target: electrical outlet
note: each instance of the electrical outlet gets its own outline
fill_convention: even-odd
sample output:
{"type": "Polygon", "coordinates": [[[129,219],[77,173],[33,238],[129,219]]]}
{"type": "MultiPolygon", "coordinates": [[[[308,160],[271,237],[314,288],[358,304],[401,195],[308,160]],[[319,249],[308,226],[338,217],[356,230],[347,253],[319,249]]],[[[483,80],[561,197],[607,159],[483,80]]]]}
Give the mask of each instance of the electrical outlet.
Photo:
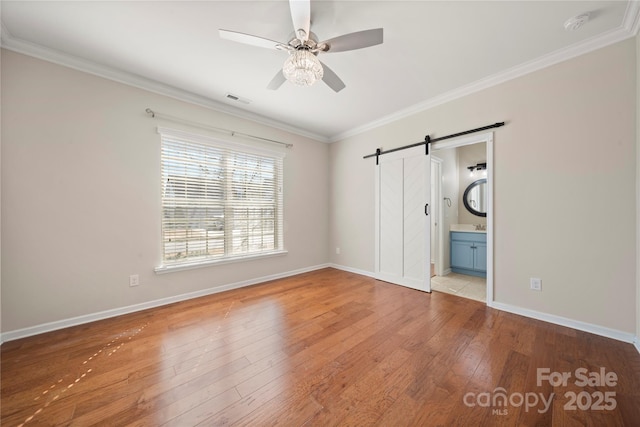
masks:
{"type": "Polygon", "coordinates": [[[338,247],[336,247],[336,254],[340,255],[341,253],[341,249],[338,247]]]}
{"type": "Polygon", "coordinates": [[[135,274],[129,276],[129,286],[131,287],[138,286],[139,284],[139,275],[135,274]]]}
{"type": "Polygon", "coordinates": [[[530,289],[533,290],[537,291],[541,291],[541,279],[539,278],[530,278],[530,289]]]}

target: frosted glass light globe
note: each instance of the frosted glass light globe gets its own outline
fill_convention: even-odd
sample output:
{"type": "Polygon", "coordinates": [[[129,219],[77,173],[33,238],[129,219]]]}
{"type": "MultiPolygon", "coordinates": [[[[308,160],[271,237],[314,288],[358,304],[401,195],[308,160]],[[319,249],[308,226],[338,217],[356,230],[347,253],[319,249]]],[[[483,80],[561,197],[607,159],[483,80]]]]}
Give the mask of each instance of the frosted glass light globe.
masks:
{"type": "Polygon", "coordinates": [[[301,49],[295,51],[288,57],[283,66],[283,73],[286,79],[295,84],[301,86],[310,86],[323,77],[323,68],[316,56],[307,50],[301,49]]]}

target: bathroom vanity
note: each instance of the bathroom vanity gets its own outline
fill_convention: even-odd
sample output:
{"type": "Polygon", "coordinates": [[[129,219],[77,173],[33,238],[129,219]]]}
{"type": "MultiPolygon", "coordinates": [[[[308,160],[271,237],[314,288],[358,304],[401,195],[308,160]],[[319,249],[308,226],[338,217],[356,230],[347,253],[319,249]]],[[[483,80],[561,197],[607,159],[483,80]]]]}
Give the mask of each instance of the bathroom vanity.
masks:
{"type": "Polygon", "coordinates": [[[451,268],[452,272],[482,277],[486,277],[487,263],[487,255],[486,230],[476,230],[473,225],[459,224],[461,225],[451,227],[450,236],[450,252],[451,268]]]}

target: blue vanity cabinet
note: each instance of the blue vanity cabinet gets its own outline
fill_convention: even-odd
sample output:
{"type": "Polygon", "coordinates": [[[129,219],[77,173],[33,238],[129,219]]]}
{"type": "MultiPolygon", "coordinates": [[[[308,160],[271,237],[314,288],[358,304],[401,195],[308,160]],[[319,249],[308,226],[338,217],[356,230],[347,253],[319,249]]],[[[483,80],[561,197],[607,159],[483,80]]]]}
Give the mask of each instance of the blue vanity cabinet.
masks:
{"type": "Polygon", "coordinates": [[[487,254],[486,239],[486,233],[460,232],[452,232],[450,234],[450,248],[451,270],[456,273],[472,275],[482,277],[486,277],[487,254]]]}

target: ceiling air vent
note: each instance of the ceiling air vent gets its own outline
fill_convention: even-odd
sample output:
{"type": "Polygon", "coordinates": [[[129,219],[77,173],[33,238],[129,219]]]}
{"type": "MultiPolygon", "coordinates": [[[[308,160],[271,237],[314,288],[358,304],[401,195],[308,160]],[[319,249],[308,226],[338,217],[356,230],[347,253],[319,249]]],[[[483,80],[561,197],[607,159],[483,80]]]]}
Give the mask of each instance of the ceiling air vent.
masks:
{"type": "Polygon", "coordinates": [[[232,94],[228,93],[225,95],[227,99],[245,104],[249,104],[252,102],[248,99],[242,98],[236,95],[234,95],[232,94]]]}

